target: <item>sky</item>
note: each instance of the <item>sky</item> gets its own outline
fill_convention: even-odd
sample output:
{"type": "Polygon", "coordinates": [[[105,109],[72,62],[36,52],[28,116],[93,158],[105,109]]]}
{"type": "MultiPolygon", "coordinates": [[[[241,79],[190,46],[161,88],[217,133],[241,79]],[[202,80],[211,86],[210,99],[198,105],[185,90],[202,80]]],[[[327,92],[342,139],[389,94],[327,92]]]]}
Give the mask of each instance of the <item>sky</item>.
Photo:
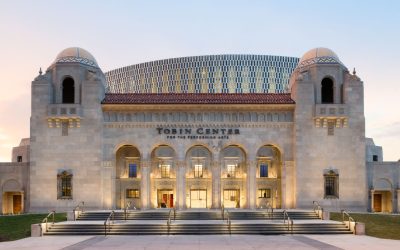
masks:
{"type": "Polygon", "coordinates": [[[259,0],[237,1],[233,0],[135,1],[69,0],[37,0],[33,1],[11,0],[0,0],[0,162],[11,161],[11,149],[19,144],[21,138],[29,137],[30,101],[31,82],[38,74],[40,66],[44,71],[53,62],[59,52],[68,47],[81,47],[91,52],[104,72],[120,67],[153,60],[176,57],[215,54],[259,54],[301,57],[307,51],[316,47],[327,47],[336,52],[340,59],[351,71],[355,67],[358,75],[364,82],[364,94],[366,125],[366,136],[374,138],[375,144],[383,146],[385,161],[396,161],[400,159],[400,92],[398,71],[400,67],[400,1],[340,0],[331,1],[311,0],[281,0],[277,1],[259,0]]]}

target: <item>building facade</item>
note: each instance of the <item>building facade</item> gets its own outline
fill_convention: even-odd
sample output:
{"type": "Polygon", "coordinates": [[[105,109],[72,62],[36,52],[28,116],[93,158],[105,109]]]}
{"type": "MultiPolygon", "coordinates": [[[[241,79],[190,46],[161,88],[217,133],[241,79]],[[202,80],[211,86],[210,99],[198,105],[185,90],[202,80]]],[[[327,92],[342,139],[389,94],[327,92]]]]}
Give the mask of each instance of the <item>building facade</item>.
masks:
{"type": "Polygon", "coordinates": [[[373,144],[372,139],[365,138],[363,83],[355,73],[351,74],[334,52],[325,48],[312,49],[300,59],[285,57],[228,55],[181,58],[145,63],[111,71],[104,75],[93,56],[81,48],[68,48],[60,53],[45,73],[36,77],[32,84],[32,103],[29,174],[27,191],[28,205],[24,211],[70,210],[82,200],[89,209],[119,209],[131,201],[136,208],[146,209],[175,207],[179,209],[228,207],[253,209],[271,206],[275,208],[311,208],[313,201],[318,201],[324,208],[332,210],[347,209],[359,211],[398,212],[399,176],[399,162],[382,163],[382,150],[373,144]]]}

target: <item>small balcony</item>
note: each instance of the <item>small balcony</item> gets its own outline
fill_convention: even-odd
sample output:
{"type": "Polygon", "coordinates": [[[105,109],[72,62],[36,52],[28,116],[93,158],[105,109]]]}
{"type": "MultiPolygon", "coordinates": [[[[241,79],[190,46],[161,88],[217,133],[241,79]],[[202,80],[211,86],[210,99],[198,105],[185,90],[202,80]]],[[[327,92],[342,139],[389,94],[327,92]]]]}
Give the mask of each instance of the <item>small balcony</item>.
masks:
{"type": "Polygon", "coordinates": [[[81,117],[81,109],[80,104],[50,104],[48,107],[48,116],[52,118],[74,118],[81,117]]]}
{"type": "Polygon", "coordinates": [[[315,109],[315,117],[326,118],[344,118],[348,116],[348,112],[347,105],[343,104],[316,104],[315,109]]]}

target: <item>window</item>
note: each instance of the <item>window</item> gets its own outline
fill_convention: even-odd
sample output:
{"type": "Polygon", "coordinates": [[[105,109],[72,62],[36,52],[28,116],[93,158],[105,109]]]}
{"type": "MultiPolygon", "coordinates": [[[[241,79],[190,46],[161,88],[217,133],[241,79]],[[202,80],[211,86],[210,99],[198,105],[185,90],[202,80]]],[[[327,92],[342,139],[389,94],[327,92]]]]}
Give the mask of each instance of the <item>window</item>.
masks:
{"type": "MultiPolygon", "coordinates": [[[[378,161],[378,155],[373,155],[373,161],[376,162],[378,161]]],[[[22,160],[21,159],[21,161],[22,161],[22,160]]]]}
{"type": "Polygon", "coordinates": [[[258,192],[259,196],[258,194],[258,198],[271,198],[271,189],[259,189],[258,192]]]}
{"type": "Polygon", "coordinates": [[[203,166],[201,164],[197,164],[193,167],[195,167],[194,172],[194,177],[197,178],[202,178],[203,176],[203,166]]]}
{"type": "Polygon", "coordinates": [[[22,156],[17,156],[17,162],[22,162],[22,156]]]}
{"type": "Polygon", "coordinates": [[[334,101],[334,92],[333,81],[329,78],[324,78],[321,83],[321,103],[333,103],[334,101]]]}
{"type": "Polygon", "coordinates": [[[66,171],[61,172],[63,173],[57,175],[58,187],[58,199],[72,199],[72,174],[66,171]]]}
{"type": "Polygon", "coordinates": [[[137,178],[137,165],[135,164],[129,164],[129,178],[137,178]]]}
{"type": "Polygon", "coordinates": [[[236,165],[230,164],[228,164],[227,167],[227,177],[234,178],[236,175],[236,165]]]}
{"type": "Polygon", "coordinates": [[[137,189],[126,189],[126,198],[140,198],[140,191],[137,189]]]}
{"type": "Polygon", "coordinates": [[[324,198],[339,198],[338,179],[339,175],[332,170],[328,170],[330,171],[326,174],[324,174],[324,182],[325,188],[324,192],[325,192],[324,198]]]}
{"type": "Polygon", "coordinates": [[[70,103],[74,103],[75,101],[75,93],[74,80],[70,77],[66,77],[68,78],[65,78],[62,84],[62,103],[66,103],[64,104],[70,103]]]}
{"type": "Polygon", "coordinates": [[[161,178],[169,178],[170,176],[170,165],[161,165],[161,178]]]}
{"type": "Polygon", "coordinates": [[[261,164],[260,167],[260,177],[268,177],[268,164],[264,163],[265,164],[261,164]]]}

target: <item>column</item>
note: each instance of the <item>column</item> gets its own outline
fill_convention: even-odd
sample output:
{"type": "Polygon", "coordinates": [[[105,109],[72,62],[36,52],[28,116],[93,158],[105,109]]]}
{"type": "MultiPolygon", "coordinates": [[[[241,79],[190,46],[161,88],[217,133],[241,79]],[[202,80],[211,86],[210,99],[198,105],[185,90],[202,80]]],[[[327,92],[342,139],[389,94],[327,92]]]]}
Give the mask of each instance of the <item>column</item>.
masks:
{"type": "Polygon", "coordinates": [[[211,163],[212,173],[212,208],[220,208],[221,206],[221,173],[220,166],[218,161],[214,161],[211,163]]]}
{"type": "Polygon", "coordinates": [[[141,188],[140,192],[141,202],[141,208],[144,209],[149,209],[150,207],[150,195],[151,191],[150,178],[151,167],[149,161],[142,161],[140,166],[141,168],[141,188]]]}
{"type": "Polygon", "coordinates": [[[371,212],[375,212],[374,209],[374,189],[371,189],[370,191],[371,197],[371,201],[369,205],[371,208],[371,212]]]}
{"type": "Polygon", "coordinates": [[[177,197],[176,202],[175,204],[178,209],[186,209],[186,168],[185,161],[177,161],[176,164],[177,171],[176,178],[176,187],[177,197]]]}
{"type": "Polygon", "coordinates": [[[247,200],[248,208],[251,209],[255,209],[256,207],[256,202],[257,196],[256,198],[257,191],[256,176],[257,164],[257,160],[253,159],[247,163],[247,200]]]}

